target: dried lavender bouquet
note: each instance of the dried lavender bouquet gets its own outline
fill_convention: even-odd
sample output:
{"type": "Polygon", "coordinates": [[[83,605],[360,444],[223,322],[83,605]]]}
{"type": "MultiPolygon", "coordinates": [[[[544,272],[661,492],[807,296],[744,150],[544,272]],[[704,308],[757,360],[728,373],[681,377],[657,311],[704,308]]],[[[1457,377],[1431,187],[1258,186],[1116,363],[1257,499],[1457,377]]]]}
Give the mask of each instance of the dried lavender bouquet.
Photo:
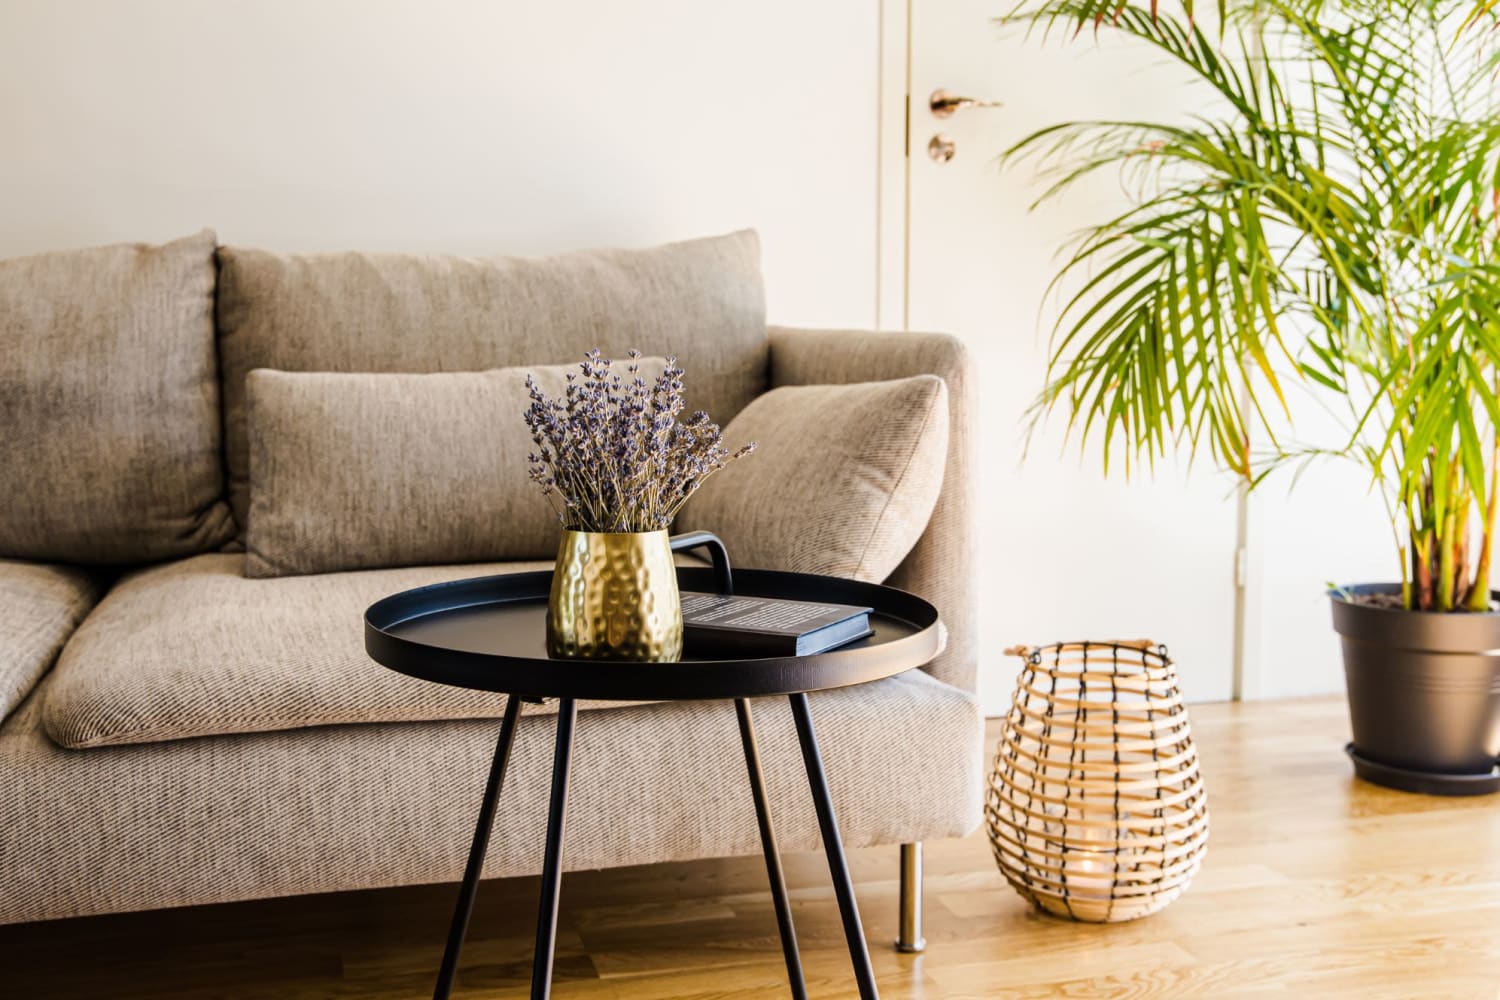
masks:
{"type": "Polygon", "coordinates": [[[756,449],[753,441],[732,452],[723,446],[721,428],[699,410],[682,423],[684,372],[671,357],[659,377],[650,383],[640,375],[640,350],[631,350],[623,375],[596,349],[587,353],[578,373],[569,372],[563,399],[548,398],[529,374],[526,381],[531,401],[524,416],[537,450],[528,456],[529,475],[553,505],[565,529],[596,532],[644,532],[668,529],[682,506],[711,474],[756,449]]]}

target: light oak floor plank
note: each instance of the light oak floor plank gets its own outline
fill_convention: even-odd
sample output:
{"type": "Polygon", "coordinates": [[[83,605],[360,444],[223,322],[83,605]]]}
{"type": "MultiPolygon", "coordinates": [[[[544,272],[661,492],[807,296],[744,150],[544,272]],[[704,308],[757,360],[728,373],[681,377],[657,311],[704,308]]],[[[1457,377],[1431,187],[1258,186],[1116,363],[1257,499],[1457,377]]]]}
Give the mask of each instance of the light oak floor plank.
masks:
{"type": "MultiPolygon", "coordinates": [[[[1497,1000],[1500,996],[1500,798],[1430,799],[1356,783],[1341,752],[1348,728],[1340,698],[1266,703],[1201,705],[1191,708],[1210,798],[1212,833],[1206,865],[1189,892],[1166,911],[1136,923],[1104,927],[1072,924],[1031,911],[996,873],[984,835],[928,845],[927,954],[896,955],[896,849],[857,850],[850,854],[882,996],[892,1000],[992,1000],[996,998],[1316,998],[1497,1000]]],[[[430,995],[455,887],[444,885],[266,901],[0,927],[0,996],[43,998],[409,998],[430,995]]],[[[555,994],[560,1000],[755,1000],[786,995],[779,945],[759,857],[567,874],[564,880],[555,994]]],[[[482,885],[455,996],[499,1000],[526,997],[537,880],[516,878],[482,885]]],[[[855,999],[836,905],[821,854],[784,859],[812,997],[855,999]]]]}

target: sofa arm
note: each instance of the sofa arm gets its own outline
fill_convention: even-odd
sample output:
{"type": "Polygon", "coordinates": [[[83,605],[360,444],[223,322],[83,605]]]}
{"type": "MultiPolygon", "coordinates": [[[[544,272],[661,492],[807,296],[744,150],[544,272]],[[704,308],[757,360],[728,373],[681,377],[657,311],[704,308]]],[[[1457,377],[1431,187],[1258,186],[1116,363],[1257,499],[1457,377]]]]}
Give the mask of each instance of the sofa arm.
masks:
{"type": "Polygon", "coordinates": [[[937,374],[947,385],[950,410],[949,447],[942,490],[926,530],[914,548],[886,582],[921,596],[937,605],[948,631],[947,649],[924,669],[940,680],[968,691],[975,690],[977,670],[977,606],[972,548],[974,537],[973,468],[970,449],[972,415],[970,359],[959,339],[941,334],[788,329],[770,328],[770,386],[849,383],[895,379],[920,374],[937,374]]]}

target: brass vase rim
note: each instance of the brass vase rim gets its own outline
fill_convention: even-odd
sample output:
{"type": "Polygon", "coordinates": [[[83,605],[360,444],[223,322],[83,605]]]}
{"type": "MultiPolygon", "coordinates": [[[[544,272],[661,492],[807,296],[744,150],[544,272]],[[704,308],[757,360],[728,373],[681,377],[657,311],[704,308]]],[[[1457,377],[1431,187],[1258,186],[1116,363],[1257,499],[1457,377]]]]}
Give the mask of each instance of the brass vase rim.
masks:
{"type": "Polygon", "coordinates": [[[645,536],[668,533],[670,529],[666,528],[653,529],[646,531],[602,531],[590,529],[570,528],[563,528],[564,532],[579,534],[623,536],[645,536]]]}

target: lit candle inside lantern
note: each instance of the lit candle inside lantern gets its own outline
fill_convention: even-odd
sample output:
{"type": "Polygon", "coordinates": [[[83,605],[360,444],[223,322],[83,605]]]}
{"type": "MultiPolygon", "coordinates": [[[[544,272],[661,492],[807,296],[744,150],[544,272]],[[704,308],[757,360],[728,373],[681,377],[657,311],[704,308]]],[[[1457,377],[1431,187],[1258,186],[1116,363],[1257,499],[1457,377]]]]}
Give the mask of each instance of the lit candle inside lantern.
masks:
{"type": "Polygon", "coordinates": [[[1080,824],[1068,835],[1069,847],[1066,864],[1068,891],[1080,898],[1106,900],[1110,898],[1113,886],[1114,862],[1109,850],[1113,845],[1107,831],[1094,826],[1080,824]]]}

